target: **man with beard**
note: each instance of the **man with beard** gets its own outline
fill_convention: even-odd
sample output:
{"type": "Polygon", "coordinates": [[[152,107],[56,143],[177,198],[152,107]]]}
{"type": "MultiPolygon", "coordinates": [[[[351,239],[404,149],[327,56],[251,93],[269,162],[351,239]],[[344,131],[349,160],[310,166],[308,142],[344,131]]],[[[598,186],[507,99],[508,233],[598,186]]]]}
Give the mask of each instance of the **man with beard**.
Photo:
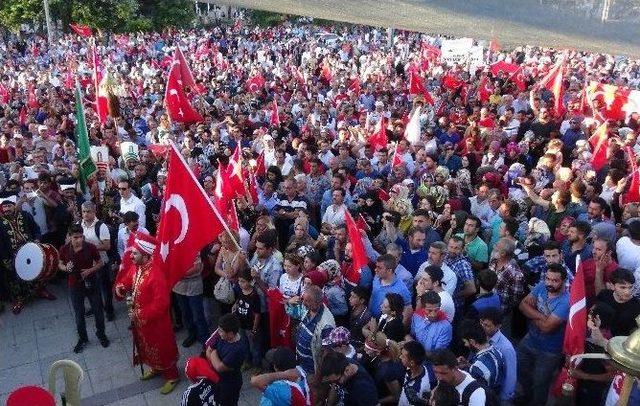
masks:
{"type": "Polygon", "coordinates": [[[56,297],[45,289],[45,281],[39,280],[32,282],[24,281],[18,277],[14,264],[14,258],[18,249],[27,242],[33,241],[40,238],[40,231],[31,214],[16,208],[17,196],[13,192],[5,191],[0,194],[0,262],[3,290],[7,291],[9,299],[13,301],[12,310],[14,314],[20,313],[24,306],[25,302],[36,296],[55,301],[56,297]]]}
{"type": "Polygon", "coordinates": [[[174,389],[178,381],[178,371],[176,365],[178,358],[178,352],[172,327],[170,312],[169,288],[164,275],[159,269],[153,267],[152,259],[157,243],[154,237],[141,232],[136,232],[130,254],[133,265],[127,269],[123,269],[118,276],[115,286],[115,296],[121,299],[130,293],[131,297],[131,305],[129,312],[132,324],[132,332],[134,340],[134,364],[144,363],[152,367],[139,379],[148,380],[159,374],[165,379],[165,383],[159,391],[163,394],[168,394],[174,389]]]}
{"type": "Polygon", "coordinates": [[[521,385],[521,392],[517,395],[526,405],[542,405],[546,404],[549,388],[555,372],[560,365],[563,358],[562,349],[565,328],[565,324],[569,314],[569,294],[565,286],[567,275],[566,269],[561,264],[549,264],[543,280],[538,283],[531,292],[521,302],[519,307],[522,312],[529,320],[529,327],[528,332],[519,345],[517,354],[518,364],[518,381],[521,385]]]}

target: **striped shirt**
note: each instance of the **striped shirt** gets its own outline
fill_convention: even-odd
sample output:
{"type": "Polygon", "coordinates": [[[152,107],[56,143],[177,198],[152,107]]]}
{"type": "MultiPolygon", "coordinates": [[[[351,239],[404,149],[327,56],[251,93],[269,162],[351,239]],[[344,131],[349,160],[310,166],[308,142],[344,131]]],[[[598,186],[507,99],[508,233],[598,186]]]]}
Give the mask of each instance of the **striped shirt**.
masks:
{"type": "Polygon", "coordinates": [[[503,356],[492,344],[488,347],[481,350],[474,356],[470,360],[470,365],[469,372],[475,379],[483,381],[496,393],[500,393],[504,380],[505,368],[505,364],[503,356]]]}
{"type": "Polygon", "coordinates": [[[313,374],[315,369],[312,348],[312,340],[317,324],[322,316],[322,309],[313,318],[309,318],[309,313],[301,320],[296,337],[296,352],[298,363],[304,370],[305,372],[313,374]]]}
{"type": "Polygon", "coordinates": [[[420,374],[414,378],[411,376],[409,371],[406,373],[398,405],[403,406],[420,405],[424,404],[428,401],[431,390],[431,380],[435,381],[435,377],[432,377],[427,367],[423,365],[420,374]]]}

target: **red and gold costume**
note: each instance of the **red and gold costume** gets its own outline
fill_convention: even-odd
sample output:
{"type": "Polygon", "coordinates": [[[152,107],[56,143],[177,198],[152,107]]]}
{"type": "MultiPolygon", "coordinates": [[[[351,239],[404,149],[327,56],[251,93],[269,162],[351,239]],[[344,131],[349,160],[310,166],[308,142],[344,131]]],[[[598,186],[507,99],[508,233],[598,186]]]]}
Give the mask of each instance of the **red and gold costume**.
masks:
{"type": "MultiPolygon", "coordinates": [[[[170,316],[170,302],[169,289],[164,275],[154,267],[151,258],[142,265],[133,265],[121,271],[116,282],[116,292],[123,290],[131,293],[132,306],[131,310],[132,322],[132,331],[134,343],[134,354],[133,361],[134,365],[142,363],[148,365],[155,371],[161,372],[164,379],[173,380],[178,378],[178,372],[176,366],[178,358],[178,350],[176,344],[170,316]]],[[[149,254],[144,247],[139,247],[134,243],[134,247],[140,251],[149,254]]],[[[123,298],[116,293],[118,297],[123,298]]]]}

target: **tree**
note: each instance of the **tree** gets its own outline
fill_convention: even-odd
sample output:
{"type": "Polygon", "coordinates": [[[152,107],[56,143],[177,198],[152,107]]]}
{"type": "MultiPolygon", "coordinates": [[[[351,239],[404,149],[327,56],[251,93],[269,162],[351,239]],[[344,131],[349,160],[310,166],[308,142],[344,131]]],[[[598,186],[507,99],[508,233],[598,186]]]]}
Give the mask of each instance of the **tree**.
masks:
{"type": "Polygon", "coordinates": [[[42,23],[44,19],[42,0],[2,0],[0,3],[0,25],[5,27],[14,32],[19,30],[21,24],[39,22],[37,23],[42,23]]]}

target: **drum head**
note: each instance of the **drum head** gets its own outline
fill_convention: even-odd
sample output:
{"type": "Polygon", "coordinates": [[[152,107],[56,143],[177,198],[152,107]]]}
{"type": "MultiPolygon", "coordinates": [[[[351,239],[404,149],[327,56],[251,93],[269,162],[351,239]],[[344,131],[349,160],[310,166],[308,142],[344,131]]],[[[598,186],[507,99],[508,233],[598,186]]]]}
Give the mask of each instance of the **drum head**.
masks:
{"type": "Polygon", "coordinates": [[[26,243],[17,252],[15,260],[15,267],[17,275],[22,279],[26,281],[32,281],[38,278],[42,273],[44,266],[44,256],[40,245],[33,243],[26,243]]]}

